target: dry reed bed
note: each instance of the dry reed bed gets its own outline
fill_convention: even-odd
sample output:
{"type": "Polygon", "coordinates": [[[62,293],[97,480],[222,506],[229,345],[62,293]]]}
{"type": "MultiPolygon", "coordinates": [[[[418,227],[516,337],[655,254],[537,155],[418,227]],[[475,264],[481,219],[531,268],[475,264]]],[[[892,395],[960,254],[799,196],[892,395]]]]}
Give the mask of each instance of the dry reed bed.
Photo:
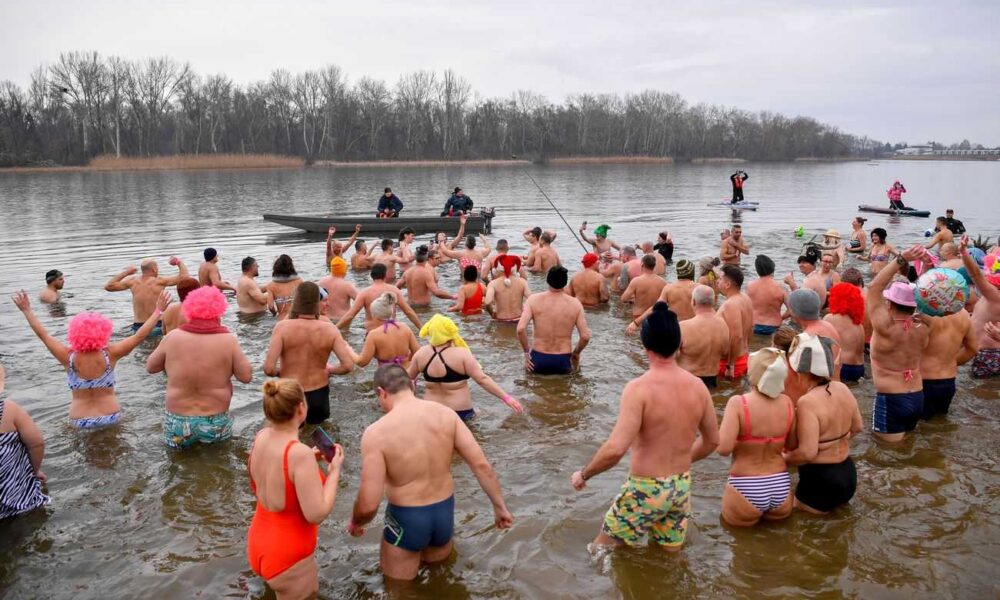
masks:
{"type": "Polygon", "coordinates": [[[241,169],[300,168],[305,164],[301,158],[287,156],[263,154],[203,154],[201,155],[188,155],[145,157],[126,157],[100,156],[93,158],[86,166],[52,166],[0,168],[0,172],[32,173],[103,171],[183,170],[210,169],[241,169]]]}

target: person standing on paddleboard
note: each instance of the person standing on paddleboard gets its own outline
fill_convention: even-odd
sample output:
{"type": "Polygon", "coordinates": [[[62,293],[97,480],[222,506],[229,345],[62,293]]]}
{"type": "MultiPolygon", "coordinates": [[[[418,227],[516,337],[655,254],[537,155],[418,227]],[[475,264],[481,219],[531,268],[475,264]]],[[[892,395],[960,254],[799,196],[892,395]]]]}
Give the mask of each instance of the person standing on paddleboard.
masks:
{"type": "Polygon", "coordinates": [[[746,172],[739,170],[730,176],[733,191],[731,204],[736,204],[744,201],[743,188],[745,182],[749,177],[746,172]]]}

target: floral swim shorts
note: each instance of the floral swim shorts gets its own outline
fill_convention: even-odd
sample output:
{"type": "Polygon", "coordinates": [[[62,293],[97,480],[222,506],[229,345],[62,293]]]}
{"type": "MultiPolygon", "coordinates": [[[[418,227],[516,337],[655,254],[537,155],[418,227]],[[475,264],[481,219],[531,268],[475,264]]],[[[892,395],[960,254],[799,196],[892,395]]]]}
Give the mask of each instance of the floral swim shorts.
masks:
{"type": "Polygon", "coordinates": [[[691,479],[690,472],[663,478],[637,477],[630,475],[605,517],[603,528],[605,534],[630,546],[636,546],[647,533],[651,540],[662,546],[679,547],[683,544],[691,511],[690,494],[691,479]]]}

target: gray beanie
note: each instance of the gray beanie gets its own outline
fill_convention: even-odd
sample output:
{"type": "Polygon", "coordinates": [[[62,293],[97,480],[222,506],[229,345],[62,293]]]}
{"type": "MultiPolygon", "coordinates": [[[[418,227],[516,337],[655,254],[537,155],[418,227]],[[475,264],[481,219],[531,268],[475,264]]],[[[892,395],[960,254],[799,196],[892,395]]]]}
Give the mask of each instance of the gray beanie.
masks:
{"type": "Polygon", "coordinates": [[[802,288],[794,291],[789,295],[788,300],[789,307],[793,316],[805,320],[812,321],[820,319],[820,298],[814,290],[802,288]]]}

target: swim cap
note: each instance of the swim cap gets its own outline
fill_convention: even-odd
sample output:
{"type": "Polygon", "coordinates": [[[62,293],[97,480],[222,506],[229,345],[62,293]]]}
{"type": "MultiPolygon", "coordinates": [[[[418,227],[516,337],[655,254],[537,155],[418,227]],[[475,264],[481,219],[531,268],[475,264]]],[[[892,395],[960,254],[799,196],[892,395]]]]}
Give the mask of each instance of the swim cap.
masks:
{"type": "Polygon", "coordinates": [[[386,321],[392,318],[396,303],[396,298],[394,294],[388,292],[384,293],[371,303],[370,315],[382,321],[386,321]]]}
{"type": "Polygon", "coordinates": [[[832,377],[834,363],[832,346],[834,342],[829,338],[814,335],[807,333],[801,333],[794,338],[790,350],[790,361],[791,365],[797,373],[809,373],[822,379],[828,379],[832,377]]]}
{"type": "Polygon", "coordinates": [[[594,234],[600,237],[607,237],[607,234],[611,227],[605,224],[603,224],[594,229],[594,234]]]}
{"type": "Polygon", "coordinates": [[[680,346],[681,340],[681,330],[676,314],[670,310],[667,304],[659,300],[653,307],[649,315],[643,322],[640,335],[643,346],[648,350],[665,358],[672,357],[680,346]]]}
{"type": "Polygon", "coordinates": [[[550,268],[546,277],[546,281],[549,286],[555,289],[562,289],[568,284],[568,271],[560,265],[557,265],[550,268]]]}
{"type": "Polygon", "coordinates": [[[820,319],[820,300],[818,294],[812,289],[801,288],[790,293],[788,297],[788,305],[792,315],[801,319],[812,321],[820,319]]]}
{"type": "Polygon", "coordinates": [[[748,374],[750,384],[761,393],[771,398],[777,398],[783,393],[788,369],[785,359],[785,353],[776,348],[767,347],[749,355],[748,374]]]}
{"type": "Polygon", "coordinates": [[[63,276],[62,272],[56,269],[53,269],[46,272],[45,277],[46,285],[50,284],[58,278],[63,276]]]}
{"type": "Polygon", "coordinates": [[[347,263],[341,256],[336,256],[330,259],[330,269],[333,276],[340,277],[345,277],[347,270],[347,263]]]}
{"type": "Polygon", "coordinates": [[[695,268],[689,259],[681,259],[677,264],[676,268],[677,278],[680,279],[694,280],[695,276],[695,268]]]}
{"type": "Polygon", "coordinates": [[[459,334],[457,326],[453,320],[440,314],[435,314],[421,329],[419,333],[421,338],[427,338],[429,342],[432,346],[440,346],[451,342],[457,347],[468,348],[467,344],[459,334]]]}
{"type": "Polygon", "coordinates": [[[592,266],[597,263],[599,259],[598,255],[592,252],[589,252],[584,255],[582,259],[582,263],[585,268],[588,268],[592,266]]]}
{"type": "Polygon", "coordinates": [[[773,275],[775,271],[775,263],[771,258],[762,254],[756,257],[755,262],[755,269],[760,277],[763,277],[773,275]]]}

